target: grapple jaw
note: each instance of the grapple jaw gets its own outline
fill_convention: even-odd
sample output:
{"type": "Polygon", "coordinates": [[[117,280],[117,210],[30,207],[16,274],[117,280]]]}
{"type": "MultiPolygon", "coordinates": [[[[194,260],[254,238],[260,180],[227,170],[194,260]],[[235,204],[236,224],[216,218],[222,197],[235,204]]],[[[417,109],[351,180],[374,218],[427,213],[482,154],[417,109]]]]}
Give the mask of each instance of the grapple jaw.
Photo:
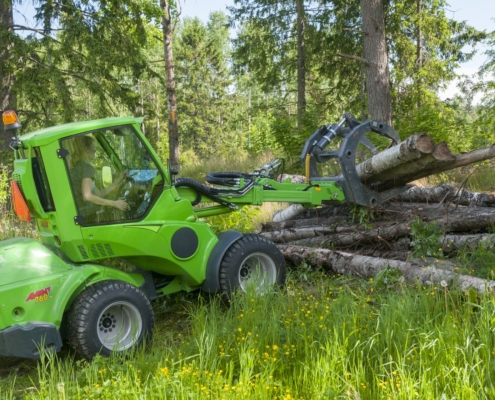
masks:
{"type": "Polygon", "coordinates": [[[388,125],[380,121],[374,120],[368,120],[362,123],[356,120],[350,113],[346,113],[338,124],[321,126],[306,142],[301,155],[301,160],[306,169],[307,178],[311,183],[329,181],[333,181],[342,187],[345,194],[346,201],[370,207],[375,206],[407,190],[407,186],[379,193],[374,191],[362,183],[356,169],[356,152],[358,145],[362,144],[376,154],[378,149],[364,136],[369,132],[373,132],[390,139],[396,144],[400,142],[398,132],[388,125]],[[341,167],[342,175],[331,177],[320,177],[316,164],[328,162],[333,159],[337,159],[341,167]],[[343,138],[340,148],[334,151],[324,150],[337,135],[343,138]]]}

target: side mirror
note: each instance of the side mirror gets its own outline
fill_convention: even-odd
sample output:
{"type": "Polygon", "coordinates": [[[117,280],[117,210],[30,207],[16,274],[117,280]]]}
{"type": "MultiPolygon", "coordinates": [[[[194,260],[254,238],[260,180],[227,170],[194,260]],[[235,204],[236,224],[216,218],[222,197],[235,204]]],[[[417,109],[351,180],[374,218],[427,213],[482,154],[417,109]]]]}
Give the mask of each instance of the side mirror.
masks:
{"type": "Polygon", "coordinates": [[[102,169],[102,184],[103,188],[105,188],[109,187],[112,183],[113,182],[111,168],[108,166],[103,166],[102,169]]]}

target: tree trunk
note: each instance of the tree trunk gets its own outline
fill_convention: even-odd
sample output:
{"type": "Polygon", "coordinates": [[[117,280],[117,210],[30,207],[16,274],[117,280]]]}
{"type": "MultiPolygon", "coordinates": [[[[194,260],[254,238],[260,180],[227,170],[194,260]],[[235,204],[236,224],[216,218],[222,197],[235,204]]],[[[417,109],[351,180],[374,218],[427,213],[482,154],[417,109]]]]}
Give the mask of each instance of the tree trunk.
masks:
{"type": "Polygon", "coordinates": [[[472,289],[480,293],[495,289],[495,281],[488,281],[480,278],[464,275],[460,275],[453,272],[432,266],[428,267],[413,263],[394,260],[357,255],[339,251],[333,251],[325,249],[313,248],[307,248],[299,246],[283,245],[277,245],[284,257],[295,265],[299,265],[303,262],[315,266],[321,266],[325,268],[330,269],[334,272],[347,275],[354,275],[367,279],[375,277],[377,273],[385,269],[396,269],[401,271],[405,280],[413,283],[418,281],[425,285],[430,284],[438,284],[444,281],[449,286],[454,285],[459,288],[466,291],[472,289]]]}
{"type": "Polygon", "coordinates": [[[304,0],[296,0],[297,20],[297,43],[298,65],[298,96],[297,105],[298,127],[301,128],[306,109],[305,68],[305,31],[306,17],[304,7],[304,0]]]}
{"type": "Polygon", "coordinates": [[[178,169],[180,165],[179,155],[180,157],[179,148],[178,126],[177,117],[177,110],[176,93],[175,76],[172,45],[172,39],[174,28],[170,8],[170,1],[166,0],[161,0],[161,5],[163,12],[162,23],[164,46],[164,54],[166,74],[167,84],[166,90],[167,94],[168,120],[169,134],[169,155],[171,166],[178,169]]]}
{"type": "Polygon", "coordinates": [[[419,109],[422,105],[421,93],[422,89],[422,80],[420,76],[423,63],[423,56],[422,43],[423,39],[422,34],[422,23],[423,1],[421,0],[417,0],[417,9],[418,19],[417,23],[416,54],[416,62],[418,73],[418,78],[417,76],[418,81],[416,83],[418,99],[417,105],[419,109]]]}
{"type": "Polygon", "coordinates": [[[372,119],[380,120],[392,126],[392,116],[390,90],[387,49],[385,35],[385,28],[383,8],[381,0],[360,0],[361,8],[364,37],[363,42],[363,54],[367,62],[366,69],[366,81],[368,97],[368,112],[372,119]]]}
{"type": "MultiPolygon", "coordinates": [[[[9,67],[10,63],[8,60],[11,55],[13,44],[11,40],[13,20],[13,13],[12,2],[8,0],[0,0],[0,113],[6,110],[16,108],[16,98],[13,91],[14,77],[14,73],[9,67]]],[[[11,139],[10,135],[4,131],[3,122],[0,120],[0,160],[6,160],[4,152],[8,152],[11,139]]]]}

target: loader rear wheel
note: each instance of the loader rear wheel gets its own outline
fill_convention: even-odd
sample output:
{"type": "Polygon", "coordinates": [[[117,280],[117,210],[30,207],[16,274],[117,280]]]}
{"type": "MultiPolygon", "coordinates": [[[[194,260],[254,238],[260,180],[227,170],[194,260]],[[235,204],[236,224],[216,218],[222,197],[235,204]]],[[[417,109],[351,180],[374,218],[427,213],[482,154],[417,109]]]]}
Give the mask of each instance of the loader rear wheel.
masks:
{"type": "Polygon", "coordinates": [[[136,287],[128,283],[120,281],[103,281],[95,284],[82,291],[70,309],[68,320],[68,336],[70,344],[82,356],[90,359],[97,354],[108,356],[113,352],[119,353],[136,347],[145,341],[151,340],[154,323],[154,317],[151,305],[147,297],[136,287]]]}
{"type": "Polygon", "coordinates": [[[246,292],[251,285],[257,294],[262,294],[271,288],[284,285],[286,277],[286,264],[283,256],[275,244],[262,236],[253,234],[249,234],[242,237],[231,245],[223,257],[220,267],[220,288],[224,295],[230,297],[232,293],[238,290],[246,292]]]}

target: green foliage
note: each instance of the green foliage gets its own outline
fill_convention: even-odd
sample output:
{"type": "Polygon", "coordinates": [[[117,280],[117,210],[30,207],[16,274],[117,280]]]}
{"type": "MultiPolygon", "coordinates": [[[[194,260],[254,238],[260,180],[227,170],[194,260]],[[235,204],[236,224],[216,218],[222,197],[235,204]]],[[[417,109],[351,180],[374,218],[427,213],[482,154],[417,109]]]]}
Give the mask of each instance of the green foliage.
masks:
{"type": "Polygon", "coordinates": [[[404,279],[401,271],[397,269],[391,268],[387,268],[378,272],[373,280],[371,281],[374,287],[391,288],[400,283],[400,284],[404,282],[404,279]]]}
{"type": "Polygon", "coordinates": [[[275,153],[280,146],[280,145],[270,129],[274,119],[270,112],[264,112],[260,110],[251,120],[251,127],[247,134],[247,139],[244,143],[244,147],[250,154],[263,154],[268,148],[275,153]]]}
{"type": "Polygon", "coordinates": [[[128,110],[135,112],[140,99],[135,88],[138,79],[145,74],[153,75],[153,71],[148,66],[144,52],[148,39],[147,25],[150,19],[159,17],[161,10],[155,3],[126,0],[118,4],[109,2],[75,2],[71,0],[64,0],[58,3],[40,2],[35,19],[44,26],[37,31],[17,26],[13,37],[14,45],[8,47],[9,55],[2,64],[12,64],[15,68],[15,77],[12,90],[17,94],[18,108],[22,110],[24,128],[46,126],[83,118],[93,118],[119,114],[128,110]],[[17,28],[28,35],[18,35],[17,28]]]}
{"type": "Polygon", "coordinates": [[[461,267],[458,272],[463,274],[474,275],[481,278],[491,280],[495,280],[495,254],[491,246],[484,246],[481,244],[475,251],[465,250],[459,251],[456,257],[456,261],[461,267]]]}
{"type": "Polygon", "coordinates": [[[283,149],[289,161],[296,170],[302,170],[301,162],[299,158],[305,142],[321,124],[315,114],[310,111],[305,113],[301,126],[299,125],[296,116],[275,117],[271,122],[270,129],[277,142],[283,149]]]}
{"type": "Polygon", "coordinates": [[[246,233],[252,232],[257,229],[256,221],[260,214],[259,208],[255,207],[243,207],[238,211],[227,214],[220,215],[208,218],[206,221],[214,232],[218,234],[227,230],[231,229],[246,233]]]}
{"type": "Polygon", "coordinates": [[[176,28],[174,44],[175,74],[176,72],[179,118],[179,131],[181,138],[181,146],[183,150],[193,149],[200,157],[223,156],[239,147],[241,138],[233,128],[238,110],[237,98],[229,93],[229,87],[232,83],[231,77],[229,73],[228,60],[229,55],[227,17],[222,13],[216,13],[210,14],[210,19],[205,25],[197,18],[193,19],[187,18],[176,28]]]}
{"type": "Polygon", "coordinates": [[[0,213],[7,209],[8,202],[10,198],[9,181],[10,173],[9,168],[5,165],[0,163],[0,213]]]}
{"type": "Polygon", "coordinates": [[[435,222],[430,223],[421,221],[418,216],[411,224],[411,237],[412,239],[410,244],[414,251],[411,254],[411,258],[415,258],[424,256],[429,257],[443,258],[443,252],[440,246],[440,239],[444,232],[435,222]]]}
{"type": "Polygon", "coordinates": [[[374,219],[373,213],[373,209],[368,207],[352,203],[348,205],[350,212],[352,216],[352,222],[354,223],[356,219],[359,224],[363,226],[363,228],[367,229],[371,228],[370,222],[374,219]]]}

